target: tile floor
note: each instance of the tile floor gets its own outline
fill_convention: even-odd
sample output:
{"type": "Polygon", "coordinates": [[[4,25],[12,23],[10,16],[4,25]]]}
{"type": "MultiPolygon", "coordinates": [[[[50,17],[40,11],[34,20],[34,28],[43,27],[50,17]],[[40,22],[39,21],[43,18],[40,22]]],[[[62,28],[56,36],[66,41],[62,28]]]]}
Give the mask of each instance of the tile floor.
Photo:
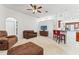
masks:
{"type": "MultiPolygon", "coordinates": [[[[79,46],[78,48],[79,44],[79,42],[77,46],[77,47],[66,44],[61,43],[63,44],[57,44],[54,40],[47,37],[46,37],[39,36],[34,38],[28,39],[19,39],[18,42],[12,47],[19,45],[29,42],[33,42],[42,47],[43,47],[44,51],[44,55],[70,55],[73,54],[71,55],[77,54],[75,55],[79,54],[79,46]]],[[[0,55],[6,55],[7,53],[7,51],[0,51],[0,55]]]]}

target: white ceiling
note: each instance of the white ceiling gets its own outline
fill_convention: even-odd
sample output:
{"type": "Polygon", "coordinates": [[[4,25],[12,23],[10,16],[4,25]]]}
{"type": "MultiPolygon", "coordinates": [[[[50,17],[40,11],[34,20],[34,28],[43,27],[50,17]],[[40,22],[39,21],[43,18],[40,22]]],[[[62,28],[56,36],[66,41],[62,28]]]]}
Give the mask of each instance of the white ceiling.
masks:
{"type": "Polygon", "coordinates": [[[50,16],[51,15],[61,14],[66,12],[70,14],[74,13],[75,15],[76,13],[79,14],[79,4],[39,4],[38,7],[40,5],[44,8],[41,9],[42,11],[41,15],[40,13],[33,14],[32,11],[29,11],[25,9],[31,8],[29,4],[5,4],[4,6],[8,8],[10,8],[14,10],[18,11],[31,16],[39,18],[38,17],[50,16]],[[48,13],[43,12],[45,11],[48,11],[48,13]]]}

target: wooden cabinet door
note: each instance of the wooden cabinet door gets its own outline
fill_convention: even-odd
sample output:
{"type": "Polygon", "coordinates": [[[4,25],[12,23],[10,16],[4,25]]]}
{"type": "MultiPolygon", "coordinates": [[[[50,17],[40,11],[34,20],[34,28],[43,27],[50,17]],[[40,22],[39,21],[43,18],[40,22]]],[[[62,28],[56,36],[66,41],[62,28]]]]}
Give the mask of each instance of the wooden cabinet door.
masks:
{"type": "Polygon", "coordinates": [[[79,42],[79,32],[76,32],[76,41],[79,42]]]}

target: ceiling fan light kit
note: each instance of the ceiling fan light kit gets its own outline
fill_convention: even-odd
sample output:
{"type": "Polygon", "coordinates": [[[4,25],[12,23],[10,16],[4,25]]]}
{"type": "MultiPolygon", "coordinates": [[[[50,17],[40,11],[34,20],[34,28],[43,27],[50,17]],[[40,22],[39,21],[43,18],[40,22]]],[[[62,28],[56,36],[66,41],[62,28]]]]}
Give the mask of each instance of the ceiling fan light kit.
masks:
{"type": "Polygon", "coordinates": [[[33,14],[38,12],[37,11],[37,10],[33,10],[33,14]]]}

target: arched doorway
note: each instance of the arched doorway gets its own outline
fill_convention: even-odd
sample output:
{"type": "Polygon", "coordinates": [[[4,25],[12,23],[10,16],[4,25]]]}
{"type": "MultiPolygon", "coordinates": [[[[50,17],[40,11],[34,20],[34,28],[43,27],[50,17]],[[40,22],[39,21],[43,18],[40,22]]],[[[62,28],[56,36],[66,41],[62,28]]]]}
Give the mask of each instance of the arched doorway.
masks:
{"type": "Polygon", "coordinates": [[[10,35],[18,35],[18,23],[16,19],[14,18],[9,17],[9,18],[6,19],[6,30],[9,36],[10,35]]]}

